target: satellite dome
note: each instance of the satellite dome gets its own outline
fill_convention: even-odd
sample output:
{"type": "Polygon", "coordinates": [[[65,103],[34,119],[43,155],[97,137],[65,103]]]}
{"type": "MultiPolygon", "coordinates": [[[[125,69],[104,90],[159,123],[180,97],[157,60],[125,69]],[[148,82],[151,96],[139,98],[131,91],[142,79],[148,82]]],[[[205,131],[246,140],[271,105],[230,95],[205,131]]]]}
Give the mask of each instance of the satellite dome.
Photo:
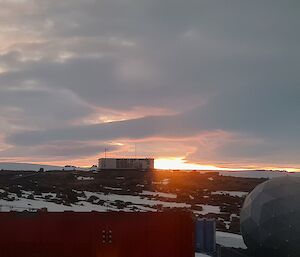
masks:
{"type": "Polygon", "coordinates": [[[256,256],[289,257],[300,257],[300,178],[288,176],[278,178],[275,178],[265,182],[256,187],[246,198],[242,209],[240,218],[241,222],[241,230],[245,243],[250,251],[256,256]]]}

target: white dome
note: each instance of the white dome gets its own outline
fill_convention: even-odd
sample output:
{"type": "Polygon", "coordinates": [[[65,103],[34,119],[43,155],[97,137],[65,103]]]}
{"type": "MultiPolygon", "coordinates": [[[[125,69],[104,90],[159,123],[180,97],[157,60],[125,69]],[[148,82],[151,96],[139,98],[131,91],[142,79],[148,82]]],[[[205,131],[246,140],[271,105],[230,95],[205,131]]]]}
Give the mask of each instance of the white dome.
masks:
{"type": "Polygon", "coordinates": [[[248,195],[244,203],[241,213],[241,231],[245,242],[248,248],[257,256],[261,256],[300,257],[300,178],[295,177],[285,176],[286,177],[275,178],[259,185],[248,195]]]}

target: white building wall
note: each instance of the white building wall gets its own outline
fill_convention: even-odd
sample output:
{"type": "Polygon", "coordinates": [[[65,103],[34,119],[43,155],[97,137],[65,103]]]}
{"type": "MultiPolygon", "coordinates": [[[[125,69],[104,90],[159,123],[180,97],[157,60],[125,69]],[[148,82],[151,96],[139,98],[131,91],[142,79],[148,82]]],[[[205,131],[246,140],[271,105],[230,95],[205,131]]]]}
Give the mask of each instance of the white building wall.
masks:
{"type": "Polygon", "coordinates": [[[99,169],[116,169],[116,159],[114,158],[101,158],[103,159],[99,159],[99,169]]]}

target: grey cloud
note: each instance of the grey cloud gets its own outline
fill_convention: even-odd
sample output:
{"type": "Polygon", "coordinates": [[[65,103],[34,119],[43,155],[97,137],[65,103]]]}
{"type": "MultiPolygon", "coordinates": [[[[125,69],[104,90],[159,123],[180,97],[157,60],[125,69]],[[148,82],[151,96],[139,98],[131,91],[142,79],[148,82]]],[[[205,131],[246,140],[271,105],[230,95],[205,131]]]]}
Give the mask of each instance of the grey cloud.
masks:
{"type": "MultiPolygon", "coordinates": [[[[119,54],[115,57],[110,56],[100,60],[78,59],[60,65],[56,63],[42,62],[34,65],[28,63],[23,76],[41,79],[45,83],[59,87],[68,87],[86,99],[92,100],[94,104],[99,104],[111,107],[128,108],[138,105],[164,105],[170,108],[176,108],[173,99],[178,96],[183,99],[179,109],[184,107],[184,101],[199,102],[220,90],[225,91],[229,89],[244,86],[245,81],[249,81],[249,85],[258,83],[263,87],[268,79],[267,73],[261,81],[256,81],[256,77],[261,76],[264,69],[269,66],[269,70],[274,70],[275,75],[282,67],[295,65],[297,52],[296,35],[295,31],[300,23],[297,19],[296,4],[293,8],[276,1],[260,3],[259,8],[256,3],[242,3],[236,2],[228,3],[191,1],[187,4],[179,1],[153,1],[149,2],[137,1],[85,1],[73,3],[68,1],[62,5],[52,4],[46,1],[40,8],[47,11],[53,20],[58,19],[58,25],[54,32],[60,32],[51,36],[60,36],[63,41],[67,38],[77,37],[96,42],[101,35],[103,38],[120,37],[136,43],[139,47],[131,50],[125,49],[113,49],[119,54]],[[143,79],[126,81],[118,78],[116,72],[121,63],[128,63],[137,59],[142,60],[151,67],[156,67],[160,71],[157,77],[152,75],[151,80],[143,79]],[[66,24],[73,23],[77,25],[72,29],[66,24]],[[287,37],[281,36],[287,33],[287,37]]],[[[108,51],[100,49],[95,49],[94,55],[108,51]]],[[[57,44],[58,50],[63,46],[57,44]]]]}
{"type": "MultiPolygon", "coordinates": [[[[7,142],[14,145],[37,145],[62,140],[106,140],[124,138],[138,139],[154,137],[179,138],[193,137],[206,131],[219,130],[252,138],[255,143],[248,141],[223,142],[223,146],[215,150],[214,161],[225,160],[229,162],[241,158],[249,160],[258,159],[272,161],[272,155],[286,163],[296,163],[295,153],[299,153],[300,106],[299,67],[299,1],[224,1],[184,1],[174,0],[156,1],[118,0],[92,1],[44,1],[32,1],[33,11],[12,19],[14,27],[20,28],[34,36],[36,40],[20,42],[8,48],[7,53],[2,55],[0,62],[10,68],[0,75],[0,87],[6,89],[13,86],[23,88],[26,81],[35,81],[39,86],[48,88],[51,93],[33,92],[29,94],[23,91],[0,94],[0,99],[3,107],[16,107],[23,110],[23,118],[18,114],[12,123],[36,125],[37,131],[13,133],[7,138],[7,142]],[[97,108],[107,108],[124,112],[141,106],[165,108],[180,114],[169,116],[163,116],[156,112],[150,117],[113,123],[84,126],[69,126],[70,121],[83,118],[96,112],[97,108]],[[58,59],[65,54],[71,54],[65,59],[58,59]],[[264,143],[257,143],[256,139],[261,139],[264,143]]],[[[202,154],[195,153],[200,161],[202,154]]]]}
{"type": "Polygon", "coordinates": [[[242,162],[251,161],[272,162],[272,157],[277,156],[273,161],[275,163],[286,163],[296,157],[297,147],[300,142],[296,135],[298,132],[297,125],[299,125],[299,121],[295,120],[295,116],[286,114],[285,121],[279,116],[270,123],[267,118],[275,110],[269,109],[270,113],[266,112],[266,108],[261,109],[264,102],[246,102],[246,98],[241,99],[242,105],[237,105],[241,108],[236,108],[236,102],[229,106],[229,102],[218,99],[219,103],[196,108],[183,114],[169,116],[149,117],[126,121],[75,127],[71,127],[63,129],[27,132],[13,135],[9,139],[8,143],[23,145],[36,145],[63,140],[85,140],[89,141],[98,140],[135,139],[151,138],[153,137],[177,140],[185,140],[189,141],[191,137],[196,137],[211,131],[216,131],[216,138],[208,139],[205,146],[196,140],[190,144],[199,150],[187,157],[191,160],[203,162],[212,161],[230,164],[230,162],[242,162]],[[233,138],[229,140],[224,139],[223,135],[218,136],[218,130],[232,133],[233,138]],[[216,143],[215,141],[220,143],[208,153],[203,150],[216,143]],[[230,111],[226,114],[221,111],[225,108],[230,111]],[[290,140],[289,135],[295,136],[290,140]],[[245,104],[247,108],[242,108],[245,104]],[[287,124],[291,124],[288,128],[287,124]]]}
{"type": "Polygon", "coordinates": [[[40,131],[30,131],[13,134],[8,138],[8,142],[12,144],[27,145],[35,145],[62,140],[79,140],[79,139],[88,141],[99,140],[107,140],[124,138],[139,139],[147,137],[159,136],[174,137],[180,137],[189,136],[198,132],[198,129],[193,127],[188,128],[186,124],[182,124],[180,120],[175,116],[154,116],[152,117],[141,118],[127,121],[122,121],[98,124],[82,126],[74,126],[66,128],[40,131]]]}
{"type": "MultiPolygon", "coordinates": [[[[15,157],[28,157],[26,158],[35,157],[40,159],[43,158],[55,160],[55,158],[63,159],[66,158],[83,158],[96,155],[100,155],[108,145],[103,142],[92,142],[94,143],[75,141],[62,141],[58,142],[54,142],[50,144],[41,145],[32,147],[28,146],[22,147],[11,147],[5,150],[1,150],[1,158],[10,157],[10,158],[15,157]]],[[[110,151],[116,151],[120,149],[120,147],[115,145],[109,145],[110,151]]]]}
{"type": "Polygon", "coordinates": [[[33,88],[30,88],[31,83],[28,84],[29,88],[13,88],[0,90],[0,108],[1,106],[0,116],[5,117],[8,121],[9,119],[13,125],[24,126],[33,129],[50,128],[63,126],[67,123],[86,116],[94,110],[90,106],[82,101],[72,93],[65,90],[55,90],[57,91],[35,88],[35,84],[33,81],[33,88]]]}

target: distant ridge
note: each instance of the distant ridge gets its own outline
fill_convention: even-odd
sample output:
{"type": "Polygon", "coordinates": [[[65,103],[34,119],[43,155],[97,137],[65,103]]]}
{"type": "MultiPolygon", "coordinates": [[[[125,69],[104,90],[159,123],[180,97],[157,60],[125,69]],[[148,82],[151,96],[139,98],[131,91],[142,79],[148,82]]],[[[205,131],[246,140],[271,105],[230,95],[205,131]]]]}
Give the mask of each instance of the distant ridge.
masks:
{"type": "Polygon", "coordinates": [[[43,168],[45,170],[62,170],[63,168],[64,167],[50,165],[40,164],[22,163],[14,163],[4,162],[0,162],[0,170],[20,171],[37,171],[41,168],[43,168]]]}
{"type": "Polygon", "coordinates": [[[300,172],[290,172],[278,170],[246,170],[244,171],[220,171],[219,174],[223,176],[239,177],[248,178],[269,178],[269,179],[277,177],[288,176],[293,176],[300,177],[300,172]]]}

